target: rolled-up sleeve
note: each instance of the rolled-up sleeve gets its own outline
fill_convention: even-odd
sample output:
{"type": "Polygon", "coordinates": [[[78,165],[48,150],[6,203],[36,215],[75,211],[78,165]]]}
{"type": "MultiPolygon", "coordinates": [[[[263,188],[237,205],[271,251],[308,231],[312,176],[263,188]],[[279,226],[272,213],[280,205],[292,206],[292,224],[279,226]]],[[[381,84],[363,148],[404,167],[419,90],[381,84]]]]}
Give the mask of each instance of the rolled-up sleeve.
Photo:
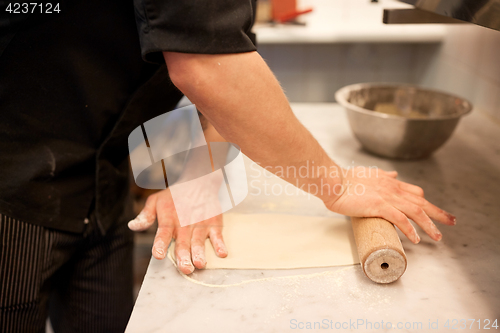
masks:
{"type": "Polygon", "coordinates": [[[255,51],[255,37],[251,30],[255,15],[255,0],[134,0],[136,20],[140,39],[142,56],[145,61],[155,63],[165,63],[161,52],[166,51],[189,53],[216,54],[238,53],[255,51]]]}

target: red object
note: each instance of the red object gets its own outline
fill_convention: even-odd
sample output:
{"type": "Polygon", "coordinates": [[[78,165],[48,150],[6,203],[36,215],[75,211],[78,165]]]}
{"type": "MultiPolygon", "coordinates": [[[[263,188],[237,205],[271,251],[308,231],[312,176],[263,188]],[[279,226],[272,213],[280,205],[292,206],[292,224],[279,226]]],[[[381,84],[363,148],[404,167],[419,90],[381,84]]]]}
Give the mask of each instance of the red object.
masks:
{"type": "Polygon", "coordinates": [[[292,20],[298,16],[312,11],[312,8],[301,10],[297,10],[296,6],[297,6],[296,0],[271,0],[272,10],[272,18],[273,20],[281,23],[286,22],[292,20]]]}

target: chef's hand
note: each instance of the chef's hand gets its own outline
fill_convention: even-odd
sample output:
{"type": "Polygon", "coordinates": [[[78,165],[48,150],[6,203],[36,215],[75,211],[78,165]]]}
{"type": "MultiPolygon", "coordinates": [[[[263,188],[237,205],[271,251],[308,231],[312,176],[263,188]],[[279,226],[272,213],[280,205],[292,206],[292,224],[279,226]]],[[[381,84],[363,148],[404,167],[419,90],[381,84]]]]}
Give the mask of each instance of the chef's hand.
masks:
{"type": "Polygon", "coordinates": [[[165,258],[168,247],[172,239],[175,239],[175,254],[177,265],[180,271],[185,274],[189,274],[193,272],[195,268],[201,269],[206,266],[205,251],[205,240],[209,238],[217,256],[223,258],[227,256],[227,250],[222,237],[222,215],[217,216],[194,224],[183,227],[180,226],[170,190],[166,189],[149,196],[147,200],[144,208],[137,217],[128,224],[129,228],[134,231],[140,231],[145,230],[153,224],[156,218],[158,219],[158,227],[153,246],[152,253],[155,258],[160,260],[165,258]]]}
{"type": "Polygon", "coordinates": [[[425,199],[423,190],[417,186],[397,180],[397,171],[387,172],[380,169],[376,170],[363,167],[358,167],[349,170],[343,180],[343,193],[338,199],[324,200],[326,207],[333,211],[345,215],[359,217],[381,217],[393,223],[415,244],[419,242],[420,238],[412,224],[408,221],[408,217],[417,224],[434,240],[439,241],[442,235],[431,219],[446,225],[456,225],[456,217],[432,204],[425,199]]]}

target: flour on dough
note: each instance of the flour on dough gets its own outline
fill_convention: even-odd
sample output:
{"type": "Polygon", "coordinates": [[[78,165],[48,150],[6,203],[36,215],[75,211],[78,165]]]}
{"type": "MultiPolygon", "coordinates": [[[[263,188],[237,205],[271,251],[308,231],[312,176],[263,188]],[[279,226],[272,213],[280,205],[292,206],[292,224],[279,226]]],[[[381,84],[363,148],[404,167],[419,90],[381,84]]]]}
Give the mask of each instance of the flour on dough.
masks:
{"type": "MultiPolygon", "coordinates": [[[[350,221],[346,218],[269,214],[236,214],[224,214],[224,222],[223,235],[229,254],[225,259],[217,257],[208,238],[206,242],[206,256],[207,264],[206,269],[287,269],[338,266],[358,264],[359,261],[350,221]]],[[[173,258],[174,243],[169,247],[169,257],[173,258]]]]}

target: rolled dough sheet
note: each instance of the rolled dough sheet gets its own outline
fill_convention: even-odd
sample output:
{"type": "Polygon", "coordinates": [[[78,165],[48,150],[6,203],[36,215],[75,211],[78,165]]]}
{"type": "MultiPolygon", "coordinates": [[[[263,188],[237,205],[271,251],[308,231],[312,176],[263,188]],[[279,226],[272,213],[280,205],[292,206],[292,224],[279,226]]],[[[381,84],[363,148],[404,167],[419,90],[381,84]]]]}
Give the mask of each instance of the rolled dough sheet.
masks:
{"type": "MultiPolygon", "coordinates": [[[[236,214],[224,214],[224,222],[223,235],[229,254],[225,259],[217,257],[209,240],[205,241],[207,265],[205,269],[286,269],[351,265],[359,263],[354,237],[349,219],[340,218],[292,215],[270,214],[236,214]]],[[[169,257],[174,258],[174,242],[169,248],[169,257]]]]}

